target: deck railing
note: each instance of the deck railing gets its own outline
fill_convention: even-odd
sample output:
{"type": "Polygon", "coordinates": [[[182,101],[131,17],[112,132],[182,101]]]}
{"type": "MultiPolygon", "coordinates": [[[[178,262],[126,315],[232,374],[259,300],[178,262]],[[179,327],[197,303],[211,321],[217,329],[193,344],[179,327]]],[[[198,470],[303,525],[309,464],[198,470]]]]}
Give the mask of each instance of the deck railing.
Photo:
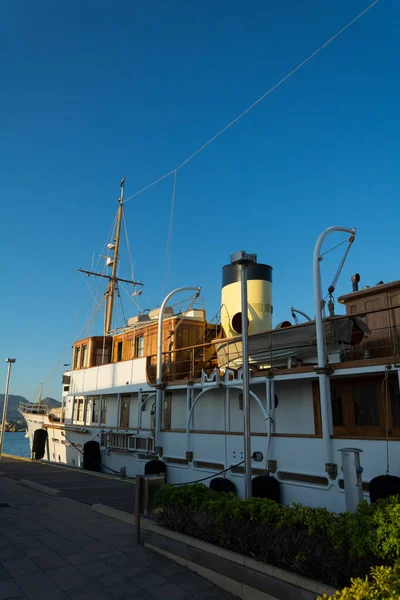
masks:
{"type": "Polygon", "coordinates": [[[101,446],[111,450],[137,451],[144,452],[151,452],[153,448],[153,439],[150,437],[140,437],[134,434],[128,433],[111,432],[102,432],[101,437],[101,446]]]}
{"type": "Polygon", "coordinates": [[[41,404],[25,403],[21,402],[19,406],[19,411],[23,413],[48,415],[49,409],[48,404],[44,404],[40,403],[41,404]]]}
{"type": "MultiPolygon", "coordinates": [[[[331,364],[343,364],[355,361],[370,361],[387,359],[390,362],[398,362],[400,358],[400,306],[393,306],[350,315],[341,315],[326,319],[326,344],[327,362],[331,364]],[[353,321],[353,329],[345,342],[338,333],[344,320],[353,321]],[[363,332],[362,324],[366,325],[363,332]]],[[[223,367],[239,368],[242,359],[241,336],[235,338],[216,340],[203,344],[163,353],[163,378],[166,383],[185,380],[194,380],[200,377],[202,371],[211,372],[214,368],[223,367]]],[[[287,329],[292,331],[310,328],[311,337],[296,343],[290,343],[290,348],[282,348],[276,342],[283,329],[248,336],[249,344],[253,346],[254,352],[250,352],[251,368],[255,370],[313,367],[313,355],[317,356],[316,338],[312,331],[312,324],[305,323],[287,329]],[[274,350],[274,345],[280,350],[287,351],[287,356],[274,350]],[[303,354],[308,355],[306,360],[300,359],[303,354]]],[[[156,355],[148,357],[147,370],[149,382],[154,385],[156,377],[156,355]]]]}

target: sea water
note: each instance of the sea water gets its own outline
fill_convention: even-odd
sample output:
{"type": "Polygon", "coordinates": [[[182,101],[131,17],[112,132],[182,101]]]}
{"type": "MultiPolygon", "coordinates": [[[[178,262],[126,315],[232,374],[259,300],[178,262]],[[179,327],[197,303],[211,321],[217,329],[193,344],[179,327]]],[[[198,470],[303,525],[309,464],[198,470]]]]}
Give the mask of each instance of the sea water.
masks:
{"type": "Polygon", "coordinates": [[[3,453],[23,457],[30,458],[30,454],[29,439],[25,437],[25,432],[5,432],[4,436],[3,447],[3,453]]]}

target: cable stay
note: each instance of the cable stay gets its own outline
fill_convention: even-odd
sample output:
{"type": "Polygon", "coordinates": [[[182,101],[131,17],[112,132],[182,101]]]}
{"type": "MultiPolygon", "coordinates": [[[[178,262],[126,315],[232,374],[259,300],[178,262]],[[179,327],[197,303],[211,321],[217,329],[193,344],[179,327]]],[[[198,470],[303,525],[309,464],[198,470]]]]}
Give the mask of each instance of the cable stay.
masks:
{"type": "Polygon", "coordinates": [[[327,298],[329,297],[328,306],[329,313],[330,317],[335,317],[334,304],[334,299],[333,294],[335,290],[343,268],[351,247],[354,241],[355,237],[353,234],[349,238],[344,240],[323,253],[319,254],[318,260],[321,262],[324,256],[346,243],[348,244],[341,261],[337,269],[330,285],[328,288],[328,292],[325,297],[321,299],[321,306],[323,310],[325,306],[327,298]]]}

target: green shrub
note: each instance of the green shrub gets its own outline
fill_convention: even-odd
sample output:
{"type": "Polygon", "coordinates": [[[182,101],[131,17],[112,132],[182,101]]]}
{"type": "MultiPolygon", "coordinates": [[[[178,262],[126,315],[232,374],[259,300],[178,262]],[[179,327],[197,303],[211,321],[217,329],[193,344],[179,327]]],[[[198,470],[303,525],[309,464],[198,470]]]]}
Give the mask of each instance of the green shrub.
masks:
{"type": "Polygon", "coordinates": [[[290,570],[337,587],[346,586],[352,577],[365,577],[370,567],[381,564],[392,565],[400,556],[400,506],[397,496],[371,505],[362,502],[355,513],[333,513],[321,508],[312,508],[300,505],[284,506],[267,499],[253,498],[243,501],[231,494],[214,492],[201,483],[188,486],[165,486],[158,494],[158,500],[162,507],[166,526],[175,530],[255,558],[266,563],[290,570]]]}
{"type": "Polygon", "coordinates": [[[371,572],[369,577],[352,579],[350,586],[345,588],[341,591],[337,591],[333,596],[324,595],[317,600],[328,600],[328,598],[336,600],[398,600],[400,597],[400,564],[398,563],[391,567],[380,566],[371,568],[371,572]]]}
{"type": "Polygon", "coordinates": [[[398,497],[392,497],[390,498],[381,500],[374,504],[368,504],[365,502],[360,505],[355,513],[346,513],[346,527],[353,556],[365,557],[373,555],[382,560],[388,560],[392,561],[400,558],[400,505],[398,497]]]}

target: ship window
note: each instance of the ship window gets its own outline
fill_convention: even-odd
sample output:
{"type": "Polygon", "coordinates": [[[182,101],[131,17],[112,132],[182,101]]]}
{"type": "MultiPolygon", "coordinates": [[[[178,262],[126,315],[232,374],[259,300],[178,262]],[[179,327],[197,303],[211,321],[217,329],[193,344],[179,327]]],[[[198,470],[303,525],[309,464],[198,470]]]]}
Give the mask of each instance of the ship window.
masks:
{"type": "Polygon", "coordinates": [[[397,382],[390,385],[390,396],[392,413],[393,423],[393,427],[400,427],[400,393],[399,386],[397,382]]]}
{"type": "Polygon", "coordinates": [[[122,359],[123,343],[124,342],[120,341],[117,344],[117,361],[121,361],[122,359]]]}
{"type": "Polygon", "coordinates": [[[73,419],[75,421],[77,421],[78,411],[78,399],[76,398],[74,398],[73,419]]]}
{"type": "Polygon", "coordinates": [[[93,402],[92,407],[92,422],[93,424],[97,424],[99,420],[100,399],[99,397],[93,397],[92,402],[93,402]]]}
{"type": "Polygon", "coordinates": [[[334,426],[344,426],[343,407],[342,389],[333,387],[331,395],[332,407],[332,417],[334,426]]]}
{"type": "Polygon", "coordinates": [[[361,386],[359,387],[354,387],[353,390],[354,412],[355,422],[356,427],[375,426],[380,427],[378,400],[378,396],[376,387],[369,386],[367,387],[361,386]]]}
{"type": "Polygon", "coordinates": [[[389,378],[387,389],[388,396],[386,401],[386,387],[384,383],[384,375],[380,376],[361,377],[354,379],[339,379],[332,381],[331,393],[333,429],[335,436],[342,436],[354,438],[363,437],[369,437],[384,438],[386,430],[385,426],[386,420],[385,415],[387,406],[388,414],[389,435],[398,437],[400,433],[400,395],[397,381],[393,378],[389,378]]]}
{"type": "Polygon", "coordinates": [[[78,404],[77,417],[77,421],[83,421],[84,415],[84,399],[79,399],[78,404]]]}
{"type": "Polygon", "coordinates": [[[80,357],[81,347],[79,346],[75,348],[74,368],[75,369],[79,368],[80,366],[80,357]]]}
{"type": "Polygon", "coordinates": [[[139,358],[139,357],[143,357],[144,353],[144,336],[140,336],[136,338],[136,357],[139,358]]]}
{"type": "Polygon", "coordinates": [[[106,424],[107,414],[107,398],[105,397],[102,398],[101,411],[101,424],[106,424]]]}
{"type": "Polygon", "coordinates": [[[88,347],[87,345],[83,345],[82,350],[82,367],[86,367],[87,365],[87,351],[88,347]]]}

